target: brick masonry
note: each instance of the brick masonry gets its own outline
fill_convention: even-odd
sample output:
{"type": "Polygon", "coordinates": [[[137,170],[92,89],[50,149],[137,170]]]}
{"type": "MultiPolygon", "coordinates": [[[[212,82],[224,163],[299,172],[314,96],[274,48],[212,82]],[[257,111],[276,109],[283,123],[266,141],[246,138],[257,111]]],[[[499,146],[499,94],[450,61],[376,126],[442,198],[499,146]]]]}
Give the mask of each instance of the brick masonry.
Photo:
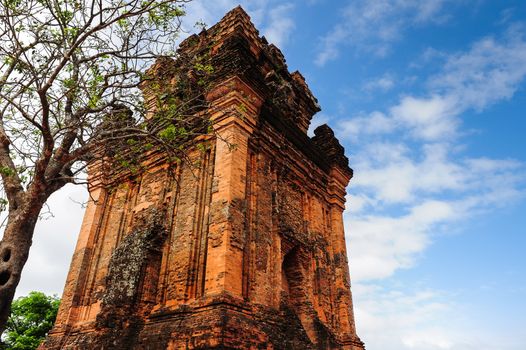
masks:
{"type": "MultiPolygon", "coordinates": [[[[260,37],[246,13],[239,7],[230,12],[215,26],[183,41],[179,52],[191,55],[206,52],[214,68],[214,85],[206,96],[215,131],[207,141],[208,149],[190,151],[189,160],[171,165],[161,154],[154,152],[144,161],[144,170],[132,176],[113,173],[104,177],[95,165],[91,169],[91,201],[88,205],[66,283],[61,305],[55,325],[41,349],[364,349],[355,329],[342,215],[347,185],[353,175],[343,149],[328,126],[319,126],[311,139],[306,134],[312,115],[320,109],[300,73],[289,73],[285,60],[279,49],[260,37]]],[[[150,70],[164,73],[177,67],[177,62],[163,57],[150,70]]]]}

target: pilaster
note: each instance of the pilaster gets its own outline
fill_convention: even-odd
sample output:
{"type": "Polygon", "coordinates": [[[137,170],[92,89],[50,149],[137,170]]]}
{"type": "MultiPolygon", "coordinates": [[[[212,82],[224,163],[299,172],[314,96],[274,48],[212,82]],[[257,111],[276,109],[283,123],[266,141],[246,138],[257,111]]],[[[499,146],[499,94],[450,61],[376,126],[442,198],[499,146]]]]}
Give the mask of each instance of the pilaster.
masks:
{"type": "Polygon", "coordinates": [[[59,333],[64,331],[69,327],[74,325],[78,319],[80,308],[78,304],[83,288],[83,284],[85,277],[85,273],[91,261],[93,245],[93,237],[98,229],[101,217],[104,209],[105,191],[101,186],[97,186],[90,190],[90,198],[85,212],[78,239],[70,266],[56,321],[52,333],[59,333]]]}
{"type": "Polygon", "coordinates": [[[246,190],[248,143],[249,138],[255,128],[262,99],[246,84],[239,77],[233,77],[220,84],[208,94],[208,98],[211,103],[211,116],[217,141],[216,142],[215,170],[212,193],[211,206],[211,217],[209,231],[209,242],[207,255],[205,295],[215,295],[225,292],[237,297],[242,297],[243,251],[245,242],[244,221],[246,205],[246,190]]]}

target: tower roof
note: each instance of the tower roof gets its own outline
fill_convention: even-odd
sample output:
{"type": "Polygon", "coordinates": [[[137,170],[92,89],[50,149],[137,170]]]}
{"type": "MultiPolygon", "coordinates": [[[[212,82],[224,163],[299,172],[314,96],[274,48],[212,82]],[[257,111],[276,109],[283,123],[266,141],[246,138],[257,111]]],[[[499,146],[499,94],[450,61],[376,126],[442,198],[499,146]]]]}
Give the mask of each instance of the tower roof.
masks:
{"type": "Polygon", "coordinates": [[[212,65],[219,76],[236,75],[250,82],[261,95],[266,97],[266,107],[272,109],[274,113],[282,114],[283,118],[306,133],[313,115],[320,110],[317,100],[310,90],[303,76],[298,72],[289,72],[284,55],[278,47],[268,42],[266,38],[260,35],[247,13],[241,6],[237,6],[226,14],[218,23],[198,34],[194,34],[182,42],[177,53],[181,55],[194,55],[208,50],[214,61],[212,65]]]}
{"type": "Polygon", "coordinates": [[[233,77],[238,77],[247,84],[263,101],[260,111],[260,119],[269,122],[311,159],[326,169],[335,164],[351,177],[352,173],[343,149],[329,127],[325,126],[316,133],[316,137],[312,139],[306,135],[313,115],[321,109],[318,102],[310,90],[303,75],[299,71],[289,72],[286,60],[280,49],[260,35],[247,13],[241,6],[237,6],[226,14],[220,21],[211,27],[189,37],[180,44],[178,51],[179,63],[170,59],[162,58],[150,69],[162,77],[163,82],[171,81],[168,72],[177,70],[178,65],[183,65],[197,57],[203,57],[213,70],[211,80],[219,84],[233,77]]]}

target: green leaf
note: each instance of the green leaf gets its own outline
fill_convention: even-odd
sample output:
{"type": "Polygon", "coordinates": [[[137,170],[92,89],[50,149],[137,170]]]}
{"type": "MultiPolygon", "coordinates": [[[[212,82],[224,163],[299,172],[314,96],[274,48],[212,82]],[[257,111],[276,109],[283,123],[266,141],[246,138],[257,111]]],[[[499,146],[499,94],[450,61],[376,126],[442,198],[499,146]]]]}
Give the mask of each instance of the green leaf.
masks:
{"type": "Polygon", "coordinates": [[[31,350],[36,349],[49,331],[53,325],[57,314],[60,301],[56,296],[48,296],[40,292],[30,292],[28,296],[19,298],[12,303],[11,308],[11,313],[7,322],[6,335],[5,342],[8,349],[19,350],[31,350]]]}

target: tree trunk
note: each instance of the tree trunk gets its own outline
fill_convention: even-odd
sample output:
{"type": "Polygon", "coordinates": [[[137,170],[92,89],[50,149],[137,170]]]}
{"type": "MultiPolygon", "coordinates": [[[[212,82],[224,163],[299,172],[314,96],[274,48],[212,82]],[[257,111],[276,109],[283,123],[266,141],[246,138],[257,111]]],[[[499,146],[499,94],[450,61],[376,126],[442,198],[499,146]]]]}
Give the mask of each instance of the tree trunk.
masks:
{"type": "Polygon", "coordinates": [[[21,208],[9,213],[7,224],[2,240],[0,242],[0,336],[6,328],[7,319],[10,313],[10,307],[20,280],[22,270],[28,258],[29,252],[36,223],[43,204],[38,200],[24,202],[21,208]]]}

